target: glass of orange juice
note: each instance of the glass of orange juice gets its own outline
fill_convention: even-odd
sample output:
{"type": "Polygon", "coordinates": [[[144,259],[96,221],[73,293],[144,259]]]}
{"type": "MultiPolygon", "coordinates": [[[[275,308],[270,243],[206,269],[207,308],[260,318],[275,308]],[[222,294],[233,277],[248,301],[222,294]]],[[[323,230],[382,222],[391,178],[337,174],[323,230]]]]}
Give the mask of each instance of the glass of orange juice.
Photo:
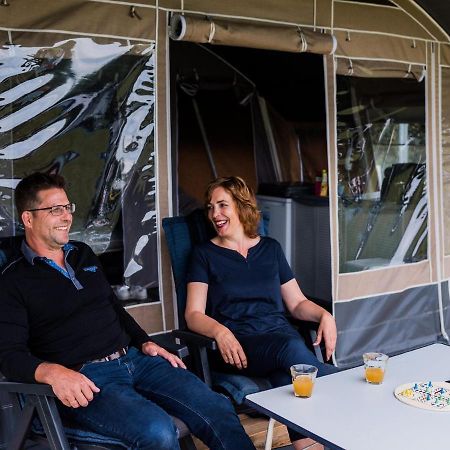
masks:
{"type": "Polygon", "coordinates": [[[363,356],[366,381],[371,384],[380,384],[383,382],[387,363],[389,357],[383,353],[373,352],[363,353],[363,356]]]}
{"type": "Polygon", "coordinates": [[[297,364],[290,367],[291,372],[294,392],[295,396],[298,397],[308,398],[311,397],[315,380],[317,374],[318,368],[314,366],[305,364],[297,364]]]}

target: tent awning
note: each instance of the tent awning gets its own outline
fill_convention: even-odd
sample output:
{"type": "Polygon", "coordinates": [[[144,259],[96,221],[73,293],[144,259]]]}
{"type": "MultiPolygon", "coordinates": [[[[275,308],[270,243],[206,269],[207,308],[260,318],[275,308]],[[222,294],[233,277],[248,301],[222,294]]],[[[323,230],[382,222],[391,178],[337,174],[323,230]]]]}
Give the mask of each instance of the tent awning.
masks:
{"type": "Polygon", "coordinates": [[[174,14],[171,21],[171,39],[202,43],[235,46],[292,52],[305,52],[323,54],[333,54],[338,43],[333,35],[292,26],[268,25],[228,21],[174,14]]]}

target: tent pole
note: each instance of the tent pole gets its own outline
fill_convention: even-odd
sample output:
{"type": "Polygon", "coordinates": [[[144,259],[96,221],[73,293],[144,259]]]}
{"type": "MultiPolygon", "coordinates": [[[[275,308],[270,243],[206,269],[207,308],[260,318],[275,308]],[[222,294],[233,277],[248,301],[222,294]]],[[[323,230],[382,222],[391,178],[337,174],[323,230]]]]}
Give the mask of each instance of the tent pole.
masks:
{"type": "Polygon", "coordinates": [[[200,130],[210,166],[214,178],[218,177],[217,171],[209,142],[207,137],[206,132],[202,118],[200,112],[197,101],[196,101],[195,97],[192,97],[192,102],[195,113],[200,130]]]}

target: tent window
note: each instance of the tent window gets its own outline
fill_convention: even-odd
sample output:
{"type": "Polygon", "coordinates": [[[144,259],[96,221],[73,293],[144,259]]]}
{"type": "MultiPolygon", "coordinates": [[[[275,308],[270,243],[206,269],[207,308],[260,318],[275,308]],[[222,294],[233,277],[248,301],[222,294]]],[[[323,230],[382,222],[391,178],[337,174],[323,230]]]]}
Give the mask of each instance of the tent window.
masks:
{"type": "Polygon", "coordinates": [[[86,241],[104,260],[104,265],[112,284],[122,284],[125,278],[130,285],[150,287],[157,286],[157,275],[154,148],[153,147],[154,61],[152,44],[122,45],[118,43],[100,43],[88,38],[77,38],[57,42],[49,46],[34,46],[9,45],[0,49],[1,68],[0,75],[0,239],[22,233],[13,202],[14,188],[24,176],[38,170],[50,173],[60,173],[66,178],[69,198],[78,205],[71,231],[71,239],[86,241]]]}
{"type": "Polygon", "coordinates": [[[414,79],[388,78],[367,78],[337,75],[337,121],[340,269],[341,273],[360,271],[382,266],[413,263],[427,258],[427,215],[425,121],[425,83],[414,79]]]}
{"type": "Polygon", "coordinates": [[[443,172],[443,186],[444,192],[443,199],[444,205],[443,209],[444,213],[445,246],[444,249],[446,255],[450,255],[450,97],[443,94],[450,91],[450,68],[443,68],[442,71],[442,114],[441,118],[442,122],[442,150],[443,172]]]}

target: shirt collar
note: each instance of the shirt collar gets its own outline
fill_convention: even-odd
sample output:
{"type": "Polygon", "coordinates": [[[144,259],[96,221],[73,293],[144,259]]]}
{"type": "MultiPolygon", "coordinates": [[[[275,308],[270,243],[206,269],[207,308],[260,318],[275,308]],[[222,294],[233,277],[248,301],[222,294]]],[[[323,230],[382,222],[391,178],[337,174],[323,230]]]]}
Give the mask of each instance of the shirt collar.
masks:
{"type": "MultiPolygon", "coordinates": [[[[21,251],[23,254],[26,260],[32,265],[34,265],[34,262],[35,258],[43,258],[33,251],[29,245],[27,244],[25,239],[23,239],[21,246],[21,251]]],[[[70,242],[65,244],[62,248],[65,255],[70,251],[77,248],[72,244],[70,242]]]]}

